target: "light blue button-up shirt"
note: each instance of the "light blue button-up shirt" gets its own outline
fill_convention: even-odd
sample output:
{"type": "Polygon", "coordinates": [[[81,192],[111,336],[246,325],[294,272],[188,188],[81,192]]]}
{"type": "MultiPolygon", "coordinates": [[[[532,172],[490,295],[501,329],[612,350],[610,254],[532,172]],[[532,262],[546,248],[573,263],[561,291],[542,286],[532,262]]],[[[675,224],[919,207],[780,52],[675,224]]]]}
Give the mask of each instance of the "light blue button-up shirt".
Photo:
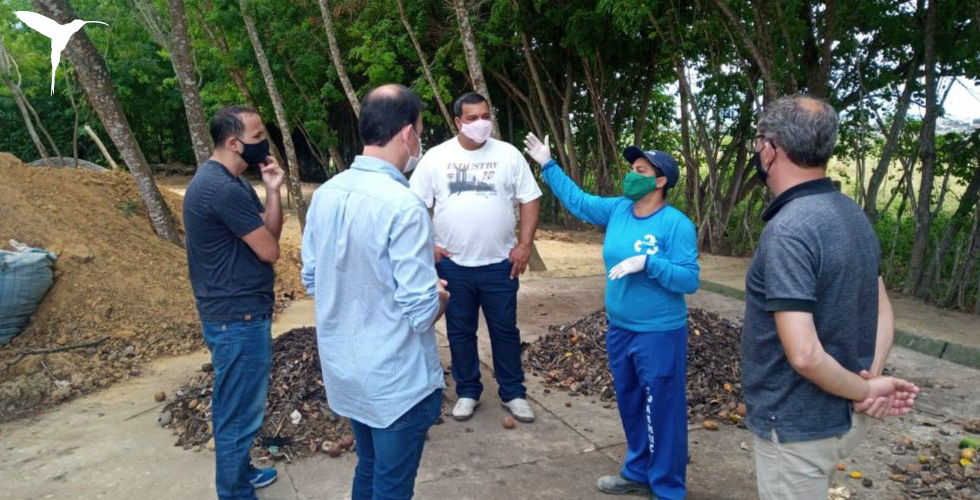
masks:
{"type": "Polygon", "coordinates": [[[315,191],[308,211],[302,246],[302,278],[308,292],[314,296],[319,355],[329,405],[337,413],[374,428],[386,428],[420,401],[446,385],[436,346],[434,327],[439,307],[430,216],[424,204],[409,189],[405,176],[389,163],[374,157],[358,156],[350,169],[334,177],[315,191]]]}

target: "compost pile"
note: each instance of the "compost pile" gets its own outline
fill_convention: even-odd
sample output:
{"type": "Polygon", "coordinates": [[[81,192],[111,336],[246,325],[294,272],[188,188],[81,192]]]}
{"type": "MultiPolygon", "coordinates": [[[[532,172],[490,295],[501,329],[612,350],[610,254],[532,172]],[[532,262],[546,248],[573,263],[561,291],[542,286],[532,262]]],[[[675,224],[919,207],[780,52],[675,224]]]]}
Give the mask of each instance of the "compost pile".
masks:
{"type": "MultiPolygon", "coordinates": [[[[898,445],[893,453],[914,456],[914,463],[892,464],[890,479],[900,484],[907,498],[916,499],[970,500],[980,499],[980,469],[974,456],[970,459],[964,458],[964,451],[948,445],[945,447],[935,440],[920,447],[906,437],[905,443],[898,445]]],[[[975,448],[971,453],[975,455],[975,448]]]]}
{"type": "MultiPolygon", "coordinates": [[[[347,420],[334,415],[327,403],[317,349],[315,328],[300,328],[288,331],[274,340],[272,373],[264,422],[254,444],[253,455],[288,460],[321,452],[337,455],[352,448],[353,442],[347,420]]],[[[174,393],[174,399],[165,406],[160,416],[160,423],[174,431],[177,437],[175,445],[188,449],[213,448],[211,421],[211,392],[214,377],[210,365],[204,365],[204,371],[174,393]]]]}
{"type": "MultiPolygon", "coordinates": [[[[687,394],[690,420],[710,424],[716,418],[742,426],[745,408],[742,402],[740,363],[740,343],[741,327],[713,313],[692,308],[689,313],[688,326],[689,335],[687,381],[687,394]]],[[[524,354],[525,367],[531,372],[545,378],[547,385],[561,391],[567,391],[570,396],[595,396],[607,403],[614,401],[615,397],[605,346],[605,336],[607,328],[605,310],[599,310],[571,323],[549,327],[549,333],[526,347],[524,354]]]]}
{"type": "MultiPolygon", "coordinates": [[[[6,346],[0,349],[0,422],[32,415],[59,403],[139,374],[143,363],[160,356],[180,354],[204,348],[188,274],[185,249],[156,237],[149,223],[146,210],[130,174],[121,172],[95,172],[85,169],[29,167],[12,155],[0,153],[0,246],[13,239],[30,246],[43,248],[57,255],[55,281],[26,328],[6,346]]],[[[286,249],[277,267],[276,297],[278,306],[303,293],[294,250],[286,249]]],[[[163,188],[162,195],[179,222],[183,198],[163,188]]]]}

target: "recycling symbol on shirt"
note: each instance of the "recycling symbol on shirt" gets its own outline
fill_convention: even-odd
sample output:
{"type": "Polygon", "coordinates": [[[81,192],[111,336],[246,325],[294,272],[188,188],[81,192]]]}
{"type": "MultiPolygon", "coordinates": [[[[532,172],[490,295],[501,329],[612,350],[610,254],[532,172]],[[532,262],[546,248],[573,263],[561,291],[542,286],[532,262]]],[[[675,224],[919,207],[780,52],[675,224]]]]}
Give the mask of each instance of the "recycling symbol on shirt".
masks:
{"type": "Polygon", "coordinates": [[[646,247],[645,253],[648,255],[656,255],[659,251],[659,247],[658,242],[655,236],[651,234],[647,234],[641,239],[635,241],[634,248],[635,252],[640,253],[644,253],[642,248],[646,247]]]}

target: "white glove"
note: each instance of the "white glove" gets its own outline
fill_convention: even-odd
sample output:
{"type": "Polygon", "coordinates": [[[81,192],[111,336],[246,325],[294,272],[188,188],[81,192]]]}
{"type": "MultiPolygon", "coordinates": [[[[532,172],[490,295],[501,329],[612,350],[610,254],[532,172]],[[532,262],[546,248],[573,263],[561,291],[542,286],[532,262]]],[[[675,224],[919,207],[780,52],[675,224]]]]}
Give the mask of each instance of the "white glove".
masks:
{"type": "Polygon", "coordinates": [[[552,160],[550,144],[550,138],[547,134],[543,144],[533,133],[529,133],[525,140],[525,152],[533,159],[542,166],[552,160]]]}
{"type": "Polygon", "coordinates": [[[611,269],[608,277],[612,280],[616,280],[633,273],[639,272],[645,268],[647,257],[647,255],[639,255],[625,259],[611,269]]]}

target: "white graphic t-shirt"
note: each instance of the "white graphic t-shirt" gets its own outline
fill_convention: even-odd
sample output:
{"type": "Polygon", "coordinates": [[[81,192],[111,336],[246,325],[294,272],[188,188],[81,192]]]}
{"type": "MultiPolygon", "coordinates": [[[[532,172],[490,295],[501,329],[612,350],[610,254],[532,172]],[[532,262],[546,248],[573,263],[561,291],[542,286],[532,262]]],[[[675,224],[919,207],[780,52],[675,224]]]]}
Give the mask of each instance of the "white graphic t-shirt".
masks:
{"type": "Polygon", "coordinates": [[[542,193],[533,176],[528,163],[518,149],[508,143],[491,138],[477,151],[467,151],[455,137],[427,151],[410,178],[411,188],[429,208],[434,208],[435,243],[452,254],[451,260],[460,266],[473,267],[495,264],[507,259],[517,243],[515,205],[528,203],[540,197],[542,193]]]}

